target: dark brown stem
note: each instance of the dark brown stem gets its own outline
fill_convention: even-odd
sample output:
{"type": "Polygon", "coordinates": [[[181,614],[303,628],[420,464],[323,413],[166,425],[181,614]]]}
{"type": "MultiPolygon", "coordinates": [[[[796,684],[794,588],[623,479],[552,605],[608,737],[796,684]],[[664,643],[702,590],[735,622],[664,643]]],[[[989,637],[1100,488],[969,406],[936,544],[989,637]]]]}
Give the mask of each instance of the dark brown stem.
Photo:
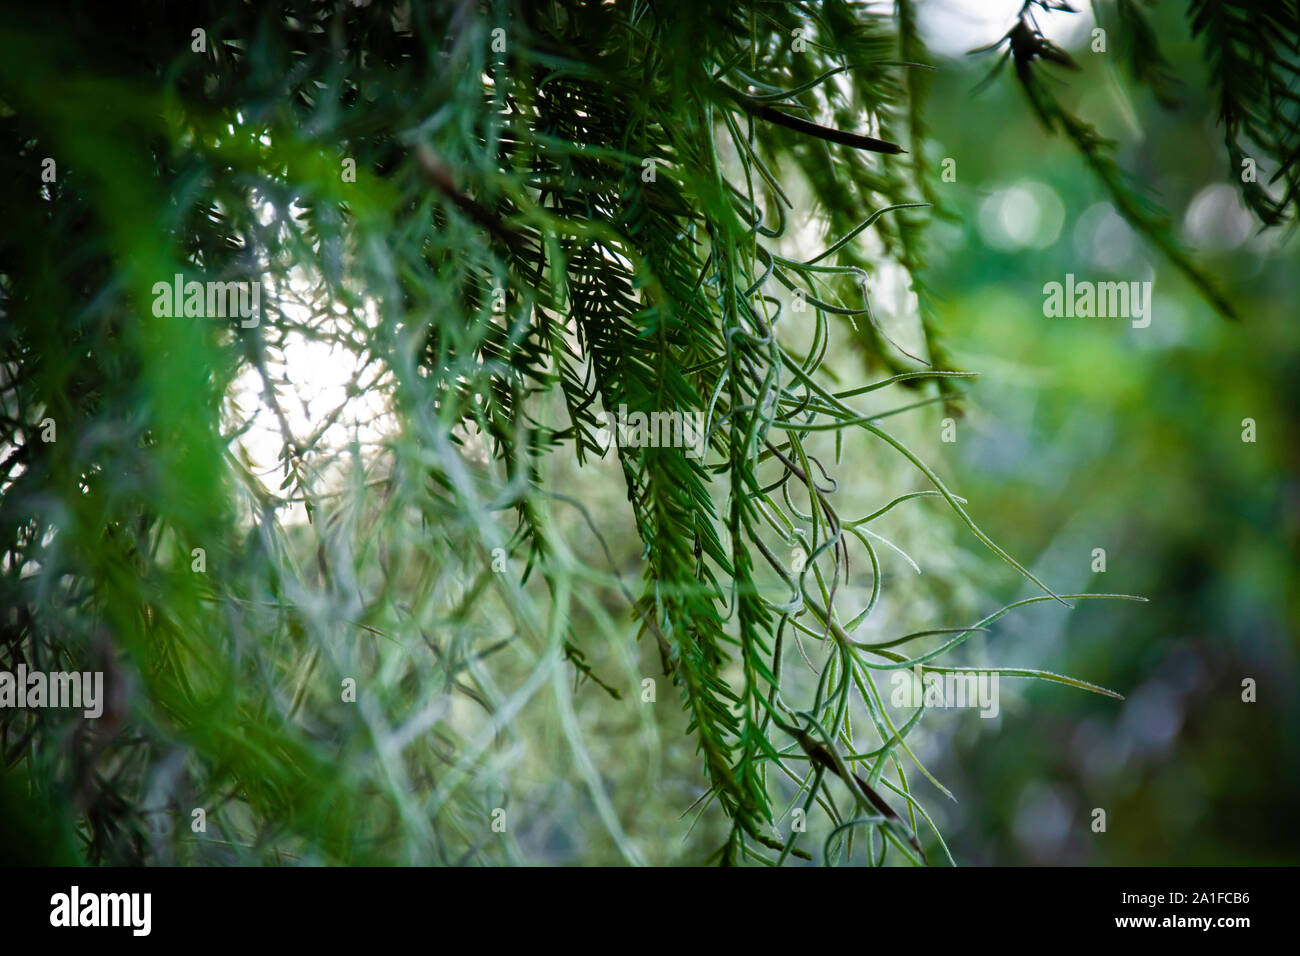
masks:
{"type": "Polygon", "coordinates": [[[746,111],[759,118],[795,131],[854,148],[889,154],[907,153],[901,146],[884,140],[823,126],[782,112],[751,98],[724,84],[723,89],[746,111]]]}

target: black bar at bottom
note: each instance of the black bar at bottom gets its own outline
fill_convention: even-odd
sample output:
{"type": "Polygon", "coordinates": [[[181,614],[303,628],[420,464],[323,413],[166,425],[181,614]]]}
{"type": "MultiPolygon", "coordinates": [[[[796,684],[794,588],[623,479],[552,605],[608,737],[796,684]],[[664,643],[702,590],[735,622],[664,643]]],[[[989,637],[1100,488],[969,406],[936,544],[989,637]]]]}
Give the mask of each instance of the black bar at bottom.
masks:
{"type": "Polygon", "coordinates": [[[474,945],[539,942],[552,932],[557,946],[566,938],[629,943],[694,924],[702,933],[737,939],[772,932],[770,917],[779,917],[782,933],[812,934],[810,941],[829,942],[843,933],[877,929],[922,939],[954,932],[977,932],[986,939],[1083,940],[1098,938],[1203,938],[1227,942],[1262,929],[1274,936],[1294,928],[1297,914],[1290,906],[1294,873],[1286,869],[1093,869],[803,870],[763,871],[560,869],[467,870],[310,868],[159,869],[13,869],[0,872],[5,888],[5,941],[76,935],[80,943],[112,939],[127,946],[145,942],[231,944],[250,942],[336,945],[374,941],[395,932],[445,946],[458,937],[474,945]]]}

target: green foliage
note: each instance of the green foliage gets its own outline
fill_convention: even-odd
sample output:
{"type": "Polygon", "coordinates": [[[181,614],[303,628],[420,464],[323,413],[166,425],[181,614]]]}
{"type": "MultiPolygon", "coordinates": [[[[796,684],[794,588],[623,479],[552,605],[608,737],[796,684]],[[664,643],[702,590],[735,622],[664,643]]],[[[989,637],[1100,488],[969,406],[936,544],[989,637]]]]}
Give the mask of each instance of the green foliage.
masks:
{"type": "MultiPolygon", "coordinates": [[[[639,677],[632,654],[601,647],[623,638],[616,617],[631,612],[677,689],[708,788],[729,821],[719,860],[776,862],[810,853],[778,829],[781,792],[831,821],[822,856],[837,860],[863,832],[870,862],[926,860],[906,763],[930,778],[907,741],[926,710],[894,715],[876,681],[896,669],[952,670],[937,662],[979,627],[930,629],[881,643],[853,638],[878,605],[884,579],[873,522],[913,497],[939,497],[981,543],[1058,602],[1065,603],[982,531],[935,471],[881,419],[931,401],[953,402],[963,374],[947,367],[925,285],[925,54],[909,3],[892,16],[859,4],[691,3],[149,5],[145,18],[118,10],[32,11],[0,33],[3,372],[3,664],[106,670],[114,699],[95,728],[52,712],[4,713],[4,762],[74,815],[87,862],[503,862],[525,853],[489,828],[495,810],[512,811],[510,776],[543,776],[570,760],[617,854],[638,863],[645,853],[622,828],[574,710],[573,674],[615,699],[639,677]],[[643,556],[637,595],[608,562],[573,553],[558,513],[579,512],[609,554],[583,498],[552,479],[561,458],[600,467],[600,410],[705,416],[707,451],[619,444],[609,452],[643,556]],[[922,484],[860,518],[843,514],[831,473],[850,434],[907,465],[922,484]],[[263,280],[262,322],[157,316],[151,290],[177,273],[205,281],[263,280]],[[305,342],[353,357],[339,407],[300,426],[281,396],[305,342]],[[888,340],[866,297],[871,274],[885,262],[903,267],[921,298],[926,356],[911,356],[888,340]],[[845,333],[884,378],[836,391],[826,356],[845,333]],[[826,249],[811,257],[787,234],[800,182],[826,221],[826,249]],[[278,488],[245,443],[262,419],[278,434],[278,488]],[[871,599],[857,614],[840,607],[859,553],[870,565],[871,599]],[[559,729],[529,751],[519,735],[543,698],[559,729]],[[929,390],[920,400],[879,410],[853,400],[898,385],[929,390]],[[189,807],[205,807],[222,840],[187,830],[189,807]],[[45,156],[58,159],[58,180],[39,185],[45,156]],[[58,423],[58,441],[39,441],[44,418],[58,423]],[[926,651],[891,649],[941,634],[926,651]],[[598,667],[624,653],[622,676],[598,667]],[[810,668],[792,670],[792,644],[810,668]]],[[[1044,91],[1011,36],[1020,77],[1044,122],[1070,135],[1116,196],[1124,189],[1102,142],[1044,91]]],[[[1144,208],[1120,205],[1170,255],[1179,255],[1144,208]]],[[[1025,667],[999,672],[1110,691],[1025,667]]]]}
{"type": "Polygon", "coordinates": [[[1300,6],[1293,0],[1248,0],[1244,3],[1221,0],[1194,0],[1188,9],[1193,31],[1203,41],[1212,84],[1218,97],[1219,113],[1231,173],[1251,209],[1266,225],[1278,225],[1300,202],[1300,75],[1300,6]],[[1272,196],[1253,178],[1245,178],[1241,173],[1245,158],[1268,159],[1276,168],[1268,182],[1284,184],[1281,196],[1272,196]]]}

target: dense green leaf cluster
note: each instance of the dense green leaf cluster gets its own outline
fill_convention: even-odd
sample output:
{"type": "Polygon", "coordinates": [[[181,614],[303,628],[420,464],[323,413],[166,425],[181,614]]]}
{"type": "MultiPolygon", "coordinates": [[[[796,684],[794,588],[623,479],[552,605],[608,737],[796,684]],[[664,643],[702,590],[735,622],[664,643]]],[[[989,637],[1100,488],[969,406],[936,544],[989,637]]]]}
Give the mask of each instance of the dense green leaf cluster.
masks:
{"type": "MultiPolygon", "coordinates": [[[[116,696],[108,717],[93,729],[56,713],[3,714],[3,756],[67,825],[66,852],[93,861],[281,859],[450,862],[519,857],[490,838],[489,811],[509,803],[503,766],[518,717],[545,687],[597,811],[625,859],[641,855],[615,818],[575,721],[563,660],[619,698],[624,681],[596,670],[584,620],[617,631],[596,590],[622,593],[678,690],[709,786],[732,824],[722,860],[809,855],[778,828],[777,779],[788,777],[804,810],[818,802],[833,822],[826,857],[863,827],[873,859],[921,860],[920,808],[903,769],[923,706],[898,721],[872,676],[934,663],[985,623],[863,643],[853,633],[877,606],[883,578],[872,522],[913,497],[940,497],[985,545],[1055,597],[983,533],[923,458],[879,422],[899,410],[865,407],[866,395],[898,384],[954,406],[962,374],[947,368],[924,283],[926,204],[934,201],[923,111],[927,64],[912,5],[741,2],[135,4],[136,11],[48,4],[0,28],[0,305],[3,327],[0,665],[105,669],[116,696]],[[638,595],[608,568],[578,560],[555,529],[557,510],[588,514],[581,494],[545,480],[551,458],[601,459],[616,463],[643,556],[638,595]],[[859,518],[840,514],[832,471],[847,434],[907,463],[925,483],[859,518]],[[158,316],[151,289],[178,273],[200,281],[262,281],[262,321],[158,316]],[[354,357],[338,409],[298,425],[283,393],[302,342],[354,357]],[[872,312],[867,281],[883,262],[904,269],[920,296],[925,356],[896,347],[872,312]],[[703,415],[707,448],[604,446],[602,412],[703,415]],[[838,391],[823,368],[835,334],[846,334],[882,379],[838,391]],[[267,424],[278,437],[279,488],[269,487],[241,440],[267,424]],[[851,568],[865,559],[873,583],[865,609],[840,608],[851,568]],[[225,840],[189,839],[188,807],[207,806],[225,840]],[[814,211],[825,217],[826,245],[810,253],[795,232],[814,211]],[[327,438],[363,397],[377,404],[340,445],[327,438]],[[810,641],[822,663],[795,678],[785,666],[810,641]],[[340,708],[337,687],[351,678],[372,689],[340,708]],[[944,641],[921,653],[906,647],[938,634],[944,641]],[[162,837],[151,816],[180,817],[162,837]]],[[[1094,132],[1054,103],[1027,67],[1019,74],[1044,121],[1065,131],[1118,193],[1119,173],[1094,132]]],[[[1233,106],[1243,62],[1230,42],[1217,51],[1230,143],[1277,120],[1233,106]]],[[[1253,79],[1288,117],[1290,85],[1275,62],[1253,79]]],[[[1089,688],[1093,685],[1025,669],[1003,670],[1089,688]]],[[[1280,158],[1294,143],[1282,133],[1264,144],[1280,158]]]]}

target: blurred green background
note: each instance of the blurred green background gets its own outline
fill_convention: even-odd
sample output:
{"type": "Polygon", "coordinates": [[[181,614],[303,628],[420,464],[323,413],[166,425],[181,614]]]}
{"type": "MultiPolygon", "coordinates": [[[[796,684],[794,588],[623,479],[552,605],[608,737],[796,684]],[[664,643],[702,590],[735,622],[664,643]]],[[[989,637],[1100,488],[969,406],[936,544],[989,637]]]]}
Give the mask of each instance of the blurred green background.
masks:
{"type": "Polygon", "coordinates": [[[1126,694],[1124,704],[1037,686],[1025,692],[1026,706],[992,722],[950,716],[951,746],[935,745],[934,768],[963,803],[941,807],[958,860],[969,864],[1294,864],[1300,845],[1300,711],[1296,690],[1300,374],[1296,242],[1277,230],[1264,235],[1237,199],[1192,42],[1175,6],[1154,11],[1174,73],[1185,77],[1179,109],[1168,111],[1130,84],[1114,55],[1091,52],[1089,32],[1075,25],[1068,47],[1083,70],[1065,75],[1062,97],[1120,146],[1119,161],[1170,212],[1177,233],[1240,309],[1240,324],[1217,318],[1178,273],[1124,224],[1072,148],[1037,125],[1009,70],[976,96],[990,60],[963,56],[945,62],[933,86],[931,160],[955,159],[957,180],[939,187],[956,220],[935,229],[933,272],[941,323],[957,367],[980,372],[946,462],[953,484],[1006,547],[1055,587],[1146,594],[1150,604],[1084,602],[1066,618],[1047,606],[1028,607],[1002,624],[997,653],[1093,680],[1126,694]],[[1042,287],[1069,274],[1081,280],[1153,280],[1153,322],[1141,330],[1118,318],[1044,318],[1042,287]],[[1108,814],[1105,834],[1087,827],[1094,807],[1108,814]],[[1258,682],[1258,703],[1241,701],[1245,678],[1258,682]],[[1094,548],[1106,550],[1106,573],[1092,573],[1094,548]],[[1255,420],[1256,442],[1241,440],[1246,418],[1255,420]]]}

